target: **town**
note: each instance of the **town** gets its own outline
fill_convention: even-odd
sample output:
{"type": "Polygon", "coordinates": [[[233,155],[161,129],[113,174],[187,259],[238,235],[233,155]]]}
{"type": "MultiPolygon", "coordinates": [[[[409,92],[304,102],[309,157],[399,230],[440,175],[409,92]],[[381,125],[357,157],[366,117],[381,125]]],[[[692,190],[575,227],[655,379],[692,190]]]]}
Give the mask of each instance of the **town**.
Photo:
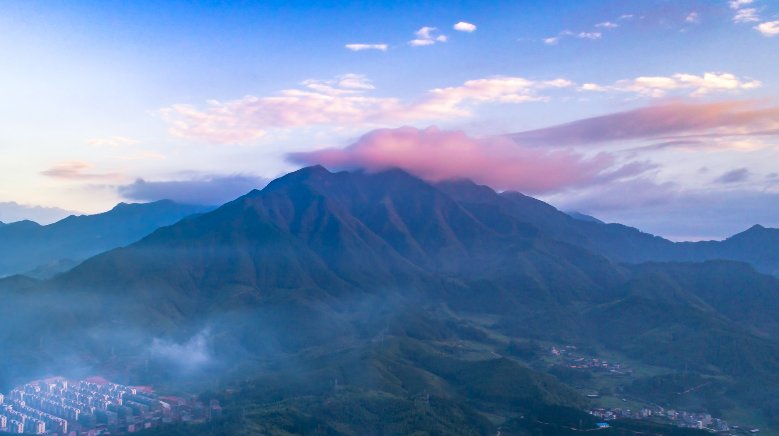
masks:
{"type": "Polygon", "coordinates": [[[79,436],[85,435],[89,436],[130,433],[174,422],[189,422],[198,423],[220,417],[222,412],[219,402],[214,400],[207,405],[198,400],[175,397],[159,397],[148,388],[130,387],[109,382],[98,378],[71,382],[63,378],[55,378],[42,381],[31,382],[14,389],[6,396],[0,394],[0,432],[13,433],[79,436]]]}

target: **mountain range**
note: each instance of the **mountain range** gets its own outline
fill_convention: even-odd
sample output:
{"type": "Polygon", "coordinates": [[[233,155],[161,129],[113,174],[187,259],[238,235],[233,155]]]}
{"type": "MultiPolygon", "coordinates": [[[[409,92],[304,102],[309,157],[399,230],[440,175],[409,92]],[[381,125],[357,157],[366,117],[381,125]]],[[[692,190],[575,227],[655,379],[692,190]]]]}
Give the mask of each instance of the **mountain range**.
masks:
{"type": "Polygon", "coordinates": [[[160,227],[172,224],[187,216],[208,211],[211,207],[178,204],[171,201],[158,201],[153,203],[137,204],[129,204],[121,203],[109,211],[94,215],[70,216],[55,223],[43,226],[31,221],[21,221],[8,224],[0,224],[0,277],[24,273],[31,276],[42,278],[70,269],[84,259],[120,246],[135,242],[160,227]]]}
{"type": "Polygon", "coordinates": [[[217,389],[230,384],[240,393],[223,399],[242,415],[230,432],[355,434],[378,433],[379,428],[425,428],[435,434],[537,434],[539,426],[594,426],[583,410],[594,404],[584,394],[595,388],[614,401],[625,395],[641,404],[662,402],[667,407],[690,407],[729,417],[745,417],[777,429],[779,367],[779,279],[763,272],[776,273],[776,256],[768,248],[777,231],[758,227],[722,242],[674,243],[624,226],[574,218],[538,200],[514,192],[500,193],[465,180],[431,184],[402,171],[333,173],[319,166],[295,171],[210,212],[194,215],[159,229],[135,243],[94,256],[66,272],[44,281],[16,276],[0,281],[3,360],[0,364],[0,386],[51,373],[99,372],[121,381],[217,389]],[[548,358],[550,347],[566,344],[592,356],[613,356],[635,367],[630,378],[573,379],[548,358]],[[707,395],[662,395],[650,389],[670,379],[708,385],[707,395]]]}

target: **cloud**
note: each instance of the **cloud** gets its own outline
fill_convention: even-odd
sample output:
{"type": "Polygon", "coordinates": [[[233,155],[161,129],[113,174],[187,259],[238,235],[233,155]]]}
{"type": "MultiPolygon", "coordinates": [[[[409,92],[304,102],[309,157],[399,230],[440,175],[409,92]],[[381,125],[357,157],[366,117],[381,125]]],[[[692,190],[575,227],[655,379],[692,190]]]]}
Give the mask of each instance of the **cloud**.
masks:
{"type": "Polygon", "coordinates": [[[754,27],[762,34],[767,37],[771,37],[779,35],[779,20],[775,21],[765,22],[754,27]]]}
{"type": "Polygon", "coordinates": [[[89,163],[81,161],[67,161],[55,164],[50,168],[41,172],[41,174],[51,177],[70,180],[108,180],[117,178],[119,175],[116,173],[93,173],[85,171],[92,167],[89,163]]]}
{"type": "Polygon", "coordinates": [[[607,222],[617,222],[636,227],[642,230],[674,240],[695,240],[722,239],[743,231],[755,224],[760,224],[771,227],[779,227],[779,193],[761,190],[733,189],[721,184],[720,189],[685,189],[674,183],[657,183],[648,179],[638,178],[593,187],[580,191],[544,198],[563,210],[573,210],[593,216],[607,222]]]}
{"type": "Polygon", "coordinates": [[[694,24],[700,23],[700,17],[698,13],[696,12],[690,12],[685,18],[685,22],[689,23],[694,24]]]}
{"type": "Polygon", "coordinates": [[[138,140],[121,136],[110,136],[112,137],[99,138],[95,138],[88,141],[87,140],[87,144],[92,146],[99,147],[119,147],[137,144],[141,141],[138,140]]]}
{"type": "Polygon", "coordinates": [[[34,205],[25,205],[14,202],[0,202],[0,222],[8,223],[25,220],[31,220],[43,225],[50,224],[75,213],[70,211],[54,207],[49,207],[34,205]]]}
{"type": "Polygon", "coordinates": [[[611,29],[619,27],[619,24],[609,21],[603,21],[605,22],[598,23],[594,26],[597,28],[611,29]]]}
{"type": "Polygon", "coordinates": [[[734,92],[755,89],[763,86],[760,81],[747,78],[740,78],[731,73],[719,72],[707,72],[702,75],[679,73],[668,76],[641,76],[633,79],[621,80],[609,86],[590,84],[583,85],[580,90],[585,91],[634,93],[640,96],[656,98],[665,96],[673,92],[682,92],[694,97],[698,97],[710,94],[714,92],[734,92]]]}
{"type": "Polygon", "coordinates": [[[535,194],[606,183],[642,174],[654,166],[646,162],[621,163],[612,154],[602,153],[589,157],[567,150],[551,150],[523,147],[505,137],[473,138],[460,131],[443,131],[433,127],[421,130],[409,126],[396,129],[379,129],[366,134],[355,143],[343,149],[332,148],[288,155],[291,161],[304,165],[321,164],[334,169],[352,169],[359,168],[372,171],[394,168],[401,168],[427,180],[435,181],[465,177],[498,189],[513,189],[535,194]]]}
{"type": "Polygon", "coordinates": [[[357,52],[357,51],[374,50],[383,51],[387,51],[389,45],[385,44],[373,44],[355,43],[345,44],[345,48],[349,50],[357,52]]]}
{"type": "Polygon", "coordinates": [[[763,107],[751,102],[739,101],[730,101],[711,103],[693,103],[678,101],[594,117],[540,129],[522,132],[512,135],[516,141],[528,145],[563,146],[666,137],[670,135],[710,135],[719,136],[757,134],[774,131],[779,128],[779,107],[763,107]]]}
{"type": "Polygon", "coordinates": [[[572,87],[573,83],[563,78],[541,81],[536,81],[519,77],[499,76],[467,81],[459,86],[432,89],[416,100],[408,102],[389,97],[372,97],[367,94],[375,87],[363,75],[347,74],[330,81],[310,80],[304,81],[301,89],[286,89],[276,95],[264,97],[248,96],[241,99],[223,102],[211,100],[204,110],[191,105],[177,104],[160,110],[160,114],[170,124],[170,131],[174,136],[222,144],[249,142],[262,137],[271,129],[297,128],[318,125],[359,126],[377,126],[418,121],[430,121],[471,116],[476,105],[492,103],[518,103],[545,100],[549,98],[541,93],[545,90],[572,87]]]}
{"type": "Polygon", "coordinates": [[[731,9],[740,9],[741,7],[745,5],[752,4],[754,0],[731,0],[728,2],[731,9]]]}
{"type": "Polygon", "coordinates": [[[146,202],[166,199],[186,204],[220,205],[246,194],[254,189],[260,189],[268,183],[267,179],[261,177],[248,175],[230,175],[224,176],[213,175],[185,180],[149,181],[138,179],[130,184],[117,187],[117,192],[126,199],[146,202]]]}
{"type": "Polygon", "coordinates": [[[732,20],[737,23],[745,23],[756,22],[760,20],[756,9],[752,8],[746,8],[737,10],[732,20]]]}
{"type": "Polygon", "coordinates": [[[744,6],[752,4],[754,0],[732,0],[728,2],[730,8],[735,11],[735,15],[733,17],[733,21],[736,23],[743,23],[756,22],[760,20],[760,19],[755,8],[748,8],[744,6]]]}
{"type": "Polygon", "coordinates": [[[449,39],[447,36],[439,33],[437,29],[438,28],[425,26],[421,28],[415,32],[416,38],[410,41],[409,40],[409,45],[416,47],[423,46],[433,45],[439,42],[445,42],[449,39]]]}
{"type": "MultiPolygon", "coordinates": [[[[256,141],[275,129],[287,129],[329,125],[343,127],[373,128],[416,122],[435,122],[473,116],[478,106],[488,104],[513,104],[529,102],[548,101],[554,89],[574,88],[575,84],[567,79],[535,80],[514,76],[497,76],[467,81],[457,86],[433,88],[414,100],[406,101],[391,97],[377,97],[370,95],[375,86],[363,75],[346,74],[331,80],[306,80],[297,88],[283,90],[274,95],[259,97],[250,95],[236,100],[222,101],[210,100],[203,109],[187,104],[176,104],[159,110],[160,114],[169,124],[170,133],[179,137],[219,144],[243,143],[256,141]]],[[[706,73],[701,76],[680,73],[672,76],[641,77],[608,85],[585,83],[576,89],[583,92],[601,92],[628,93],[640,96],[657,97],[677,93],[701,96],[719,92],[735,92],[760,87],[760,82],[725,73],[706,73]]]]}
{"type": "Polygon", "coordinates": [[[601,32],[581,32],[574,36],[578,37],[576,38],[585,39],[589,39],[594,40],[599,39],[603,36],[601,32]]]}
{"type": "Polygon", "coordinates": [[[477,28],[477,26],[471,23],[460,21],[453,26],[453,29],[462,32],[470,33],[474,32],[477,28]]]}
{"type": "Polygon", "coordinates": [[[718,177],[714,182],[725,184],[729,184],[741,182],[745,181],[750,178],[751,174],[748,168],[739,168],[725,173],[718,177]]]}

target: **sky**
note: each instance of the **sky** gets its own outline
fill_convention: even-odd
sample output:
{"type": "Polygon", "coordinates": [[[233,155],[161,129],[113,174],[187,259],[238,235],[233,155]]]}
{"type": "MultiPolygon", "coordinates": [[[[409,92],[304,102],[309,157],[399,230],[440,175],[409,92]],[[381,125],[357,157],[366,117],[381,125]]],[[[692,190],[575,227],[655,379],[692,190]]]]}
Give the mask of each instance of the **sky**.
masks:
{"type": "Polygon", "coordinates": [[[45,224],[72,213],[97,213],[119,202],[141,202],[162,199],[213,204],[223,203],[303,165],[322,164],[332,170],[402,168],[430,181],[465,177],[500,190],[515,190],[547,201],[564,211],[576,211],[677,240],[721,239],[757,224],[779,228],[779,3],[771,0],[594,1],[407,1],[381,2],[215,1],[211,2],[0,1],[0,152],[0,222],[29,218],[45,224]]]}

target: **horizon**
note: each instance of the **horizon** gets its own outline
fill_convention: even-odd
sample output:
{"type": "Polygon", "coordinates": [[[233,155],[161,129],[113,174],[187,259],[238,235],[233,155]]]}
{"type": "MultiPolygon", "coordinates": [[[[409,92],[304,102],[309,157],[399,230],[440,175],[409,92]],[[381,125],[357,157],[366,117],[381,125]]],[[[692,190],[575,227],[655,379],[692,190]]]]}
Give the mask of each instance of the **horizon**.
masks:
{"type": "Polygon", "coordinates": [[[687,1],[673,2],[502,2],[423,3],[288,2],[190,3],[178,1],[149,9],[149,2],[111,3],[80,1],[66,4],[9,2],[0,6],[1,48],[13,62],[0,73],[1,107],[10,128],[0,133],[8,157],[0,165],[0,222],[28,219],[48,223],[73,213],[93,215],[123,201],[147,202],[162,199],[218,205],[291,170],[319,162],[332,169],[399,167],[429,181],[461,176],[499,191],[514,190],[541,199],[563,211],[575,211],[675,240],[723,239],[757,224],[779,228],[779,175],[773,163],[779,161],[779,61],[773,54],[779,41],[779,5],[765,0],[687,1]]]}
{"type": "MultiPolygon", "coordinates": [[[[12,224],[25,221],[31,221],[39,225],[44,226],[55,224],[67,218],[85,216],[108,213],[122,205],[140,205],[164,202],[170,202],[184,205],[201,206],[217,209],[227,203],[213,204],[202,204],[181,202],[167,198],[160,198],[162,199],[147,201],[122,201],[105,210],[99,211],[91,214],[71,213],[64,217],[59,218],[42,222],[29,219],[23,219],[12,221],[4,221],[0,220],[1,224],[12,224]]],[[[735,233],[719,239],[715,238],[698,238],[676,239],[666,238],[674,242],[688,242],[721,241],[741,233],[746,232],[756,227],[766,227],[759,223],[755,223],[735,233]]],[[[364,169],[358,169],[334,171],[320,164],[315,164],[310,166],[300,168],[278,177],[281,178],[291,173],[315,167],[322,167],[331,174],[335,174],[339,172],[364,172],[364,169]]],[[[557,209],[574,219],[579,219],[575,215],[580,215],[590,218],[594,218],[608,224],[624,224],[622,223],[603,221],[599,217],[590,215],[574,210],[565,210],[557,209]]],[[[241,198],[255,190],[263,191],[269,183],[277,179],[272,179],[267,181],[264,185],[260,185],[228,201],[229,202],[241,198]]],[[[401,168],[387,168],[376,171],[367,171],[368,174],[372,174],[397,170],[406,171],[401,168]]],[[[472,183],[476,183],[472,180],[467,178],[449,178],[440,181],[463,181],[472,183]]],[[[498,191],[494,191],[500,193],[521,192],[509,190],[498,191]]],[[[492,187],[477,183],[480,186],[485,186],[494,190],[492,187]]],[[[425,181],[431,185],[435,186],[433,182],[425,181]]],[[[642,229],[638,228],[639,231],[645,231],[642,229]]],[[[415,177],[412,173],[408,173],[415,177]]]]}

